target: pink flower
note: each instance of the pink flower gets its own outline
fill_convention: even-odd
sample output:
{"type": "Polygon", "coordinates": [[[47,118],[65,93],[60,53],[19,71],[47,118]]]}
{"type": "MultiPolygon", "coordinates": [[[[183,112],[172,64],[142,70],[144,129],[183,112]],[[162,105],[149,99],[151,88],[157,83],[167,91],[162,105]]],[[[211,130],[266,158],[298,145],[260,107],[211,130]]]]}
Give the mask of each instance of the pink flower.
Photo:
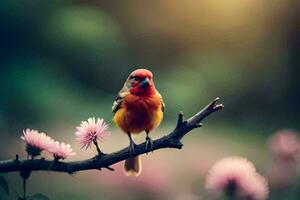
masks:
{"type": "Polygon", "coordinates": [[[270,151],[275,157],[280,159],[287,160],[291,160],[295,161],[296,158],[299,151],[299,145],[300,143],[299,138],[296,132],[292,130],[287,129],[283,129],[278,131],[273,135],[270,137],[267,144],[270,151]]]}
{"type": "Polygon", "coordinates": [[[258,174],[254,166],[251,162],[244,158],[238,157],[229,157],[220,160],[212,167],[206,179],[205,187],[209,190],[210,193],[216,197],[219,197],[224,194],[230,197],[236,197],[249,200],[263,200],[267,198],[269,190],[265,178],[258,174]]]}
{"type": "Polygon", "coordinates": [[[282,160],[274,160],[268,167],[267,171],[268,179],[269,182],[272,187],[278,189],[286,189],[290,187],[294,184],[295,178],[296,176],[297,178],[297,171],[295,163],[291,162],[286,162],[282,160]]]}
{"type": "Polygon", "coordinates": [[[242,193],[242,195],[245,199],[250,200],[262,200],[267,199],[269,193],[269,189],[268,184],[266,178],[261,175],[257,173],[256,173],[251,176],[249,176],[249,179],[248,179],[246,184],[244,184],[243,188],[245,188],[246,192],[242,193]]]}
{"type": "Polygon", "coordinates": [[[82,149],[83,148],[87,148],[91,147],[92,142],[97,143],[97,139],[98,140],[101,142],[103,142],[105,137],[109,135],[111,133],[107,132],[108,126],[109,125],[105,123],[103,119],[98,118],[96,122],[95,117],[91,118],[90,118],[86,121],[82,121],[79,127],[77,127],[77,132],[74,134],[78,137],[76,139],[80,144],[82,149]]]}
{"type": "Polygon", "coordinates": [[[27,130],[25,132],[23,129],[23,134],[20,138],[26,142],[26,150],[28,154],[34,157],[40,155],[40,154],[43,150],[48,151],[51,147],[53,143],[53,140],[48,136],[44,133],[40,133],[36,130],[25,129],[27,130]]]}
{"type": "Polygon", "coordinates": [[[59,143],[58,141],[54,141],[56,142],[53,142],[52,147],[49,152],[52,154],[55,159],[55,160],[64,159],[68,158],[69,156],[73,156],[75,155],[75,151],[74,153],[70,145],[71,144],[59,143]]]}

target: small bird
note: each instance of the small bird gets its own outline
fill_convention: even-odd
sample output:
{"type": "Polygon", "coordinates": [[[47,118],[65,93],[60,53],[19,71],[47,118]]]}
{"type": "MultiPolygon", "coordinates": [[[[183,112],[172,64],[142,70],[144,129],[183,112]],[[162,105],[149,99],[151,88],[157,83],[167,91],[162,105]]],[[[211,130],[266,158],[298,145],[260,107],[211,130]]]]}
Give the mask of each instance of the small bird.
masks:
{"type": "Polygon", "coordinates": [[[130,144],[129,145],[129,151],[132,157],[125,161],[124,167],[125,175],[132,176],[136,176],[140,175],[142,169],[140,156],[134,156],[135,152],[135,144],[131,135],[140,133],[145,131],[146,135],[146,150],[153,150],[153,142],[149,135],[150,131],[159,126],[163,118],[163,114],[165,105],[160,94],[156,89],[154,85],[152,72],[146,69],[136,69],[128,77],[123,87],[119,92],[112,106],[112,110],[115,114],[113,120],[119,128],[123,130],[128,136],[130,144]]]}

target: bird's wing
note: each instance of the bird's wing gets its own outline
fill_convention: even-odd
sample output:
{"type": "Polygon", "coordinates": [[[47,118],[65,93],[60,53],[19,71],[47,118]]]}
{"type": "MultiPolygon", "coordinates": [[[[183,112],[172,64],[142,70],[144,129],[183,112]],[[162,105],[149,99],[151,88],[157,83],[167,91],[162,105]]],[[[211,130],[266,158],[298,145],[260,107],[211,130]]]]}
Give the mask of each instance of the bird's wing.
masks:
{"type": "Polygon", "coordinates": [[[129,91],[127,87],[123,87],[119,92],[116,98],[115,99],[115,100],[112,107],[112,111],[115,113],[120,107],[123,101],[125,96],[129,93],[129,91]]]}
{"type": "Polygon", "coordinates": [[[164,113],[165,108],[165,104],[160,93],[157,91],[157,93],[160,99],[162,108],[161,108],[164,113]]]}

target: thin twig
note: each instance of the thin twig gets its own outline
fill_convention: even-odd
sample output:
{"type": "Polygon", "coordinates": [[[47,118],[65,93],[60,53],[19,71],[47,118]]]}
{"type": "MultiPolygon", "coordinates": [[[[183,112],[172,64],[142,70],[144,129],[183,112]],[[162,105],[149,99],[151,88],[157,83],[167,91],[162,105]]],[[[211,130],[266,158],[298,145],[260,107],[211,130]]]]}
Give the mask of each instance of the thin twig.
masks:
{"type": "Polygon", "coordinates": [[[25,178],[21,178],[23,179],[23,199],[25,200],[26,198],[26,179],[25,178]]]}
{"type": "Polygon", "coordinates": [[[98,143],[96,139],[94,139],[93,142],[96,147],[96,148],[98,155],[98,156],[102,156],[103,154],[98,145],[98,143]]]}

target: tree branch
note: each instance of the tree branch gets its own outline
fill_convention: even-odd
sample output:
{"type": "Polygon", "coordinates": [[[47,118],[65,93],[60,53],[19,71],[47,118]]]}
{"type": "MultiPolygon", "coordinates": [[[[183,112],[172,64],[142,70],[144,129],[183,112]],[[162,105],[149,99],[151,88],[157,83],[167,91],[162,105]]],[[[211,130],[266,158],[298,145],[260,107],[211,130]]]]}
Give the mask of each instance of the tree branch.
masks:
{"type": "MultiPolygon", "coordinates": [[[[64,162],[47,160],[43,159],[25,160],[20,160],[18,156],[13,160],[0,161],[0,173],[9,172],[21,171],[25,170],[32,171],[36,171],[41,170],[48,171],[65,172],[71,174],[80,171],[105,168],[113,170],[110,166],[114,164],[127,159],[130,158],[130,154],[128,148],[123,149],[112,153],[94,157],[86,160],[69,162],[64,162]]],[[[217,104],[218,98],[214,100],[204,108],[186,121],[183,118],[183,113],[179,112],[177,124],[174,130],[169,134],[158,139],[153,141],[153,150],[165,148],[174,148],[181,149],[183,145],[182,146],[181,139],[188,133],[194,129],[202,126],[201,121],[211,114],[220,109],[223,108],[223,104],[217,104]]],[[[146,151],[145,141],[144,143],[140,144],[135,147],[135,155],[139,155],[147,153],[152,150],[146,151]]]]}

